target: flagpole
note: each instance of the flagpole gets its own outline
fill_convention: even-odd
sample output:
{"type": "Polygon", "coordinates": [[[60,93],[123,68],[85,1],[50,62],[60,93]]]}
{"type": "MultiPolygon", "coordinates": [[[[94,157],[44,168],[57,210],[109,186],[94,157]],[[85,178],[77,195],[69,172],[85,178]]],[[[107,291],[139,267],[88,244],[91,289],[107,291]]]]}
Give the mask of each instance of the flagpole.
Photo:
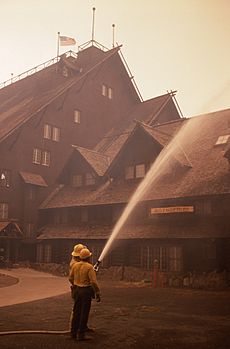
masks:
{"type": "Polygon", "coordinates": [[[57,61],[58,63],[59,52],[60,38],[60,32],[58,32],[57,45],[57,61]]]}
{"type": "Polygon", "coordinates": [[[114,49],[115,45],[115,24],[112,24],[112,33],[113,37],[112,42],[112,46],[114,49]]]}
{"type": "Polygon", "coordinates": [[[94,6],[93,9],[93,14],[92,29],[92,45],[94,41],[94,34],[95,20],[95,12],[96,8],[94,6]]]}

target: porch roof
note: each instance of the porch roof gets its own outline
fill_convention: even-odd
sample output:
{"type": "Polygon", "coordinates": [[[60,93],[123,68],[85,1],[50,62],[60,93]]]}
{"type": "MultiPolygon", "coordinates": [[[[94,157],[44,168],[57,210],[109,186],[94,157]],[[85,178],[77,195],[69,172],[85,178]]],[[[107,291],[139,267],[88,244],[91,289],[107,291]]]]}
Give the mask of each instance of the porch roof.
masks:
{"type": "MultiPolygon", "coordinates": [[[[200,238],[222,238],[229,237],[229,232],[225,229],[217,229],[214,224],[208,223],[199,224],[199,227],[195,225],[191,226],[177,226],[175,221],[175,225],[165,223],[149,225],[127,226],[120,231],[115,239],[169,239],[200,238]]],[[[36,238],[39,240],[68,239],[103,240],[107,240],[110,236],[112,232],[112,227],[108,226],[80,226],[74,225],[60,224],[58,225],[48,225],[41,230],[40,235],[36,238]]]]}
{"type": "Polygon", "coordinates": [[[47,187],[47,184],[41,175],[28,172],[22,172],[21,170],[20,174],[23,180],[26,184],[30,184],[40,186],[47,187]]]}

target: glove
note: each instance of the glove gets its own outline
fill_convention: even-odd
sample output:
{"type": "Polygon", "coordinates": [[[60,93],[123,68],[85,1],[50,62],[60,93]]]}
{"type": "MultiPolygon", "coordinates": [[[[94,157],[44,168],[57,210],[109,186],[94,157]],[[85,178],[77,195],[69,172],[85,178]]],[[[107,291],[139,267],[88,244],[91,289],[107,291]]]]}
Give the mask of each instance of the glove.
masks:
{"type": "Polygon", "coordinates": [[[97,294],[96,297],[96,302],[100,302],[101,300],[101,298],[99,294],[97,294]]]}

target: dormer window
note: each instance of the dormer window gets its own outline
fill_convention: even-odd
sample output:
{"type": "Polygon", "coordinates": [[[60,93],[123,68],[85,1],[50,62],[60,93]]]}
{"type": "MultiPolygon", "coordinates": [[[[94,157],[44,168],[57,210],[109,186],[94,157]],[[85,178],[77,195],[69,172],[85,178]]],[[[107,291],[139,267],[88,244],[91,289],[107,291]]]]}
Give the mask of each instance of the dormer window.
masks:
{"type": "Polygon", "coordinates": [[[216,145],[226,144],[228,142],[230,135],[222,135],[220,136],[219,136],[215,144],[216,145]]]}
{"type": "Polygon", "coordinates": [[[126,167],[125,170],[125,179],[127,180],[137,178],[142,178],[144,177],[146,172],[145,169],[145,164],[140,164],[136,165],[131,165],[126,167]]]}
{"type": "Polygon", "coordinates": [[[79,110],[75,110],[74,113],[74,122],[80,124],[81,120],[81,112],[79,110]]]}
{"type": "Polygon", "coordinates": [[[143,178],[145,175],[145,164],[138,164],[140,165],[136,165],[136,178],[143,178]]]}
{"type": "Polygon", "coordinates": [[[86,173],[85,182],[86,185],[94,185],[95,183],[95,178],[92,173],[86,173]]]}
{"type": "Polygon", "coordinates": [[[73,175],[72,180],[72,185],[75,187],[81,187],[83,183],[81,182],[83,182],[82,179],[82,175],[80,174],[75,174],[77,175],[73,175]]]}
{"type": "Polygon", "coordinates": [[[133,179],[134,177],[134,166],[127,166],[125,169],[125,179],[133,179]]]}

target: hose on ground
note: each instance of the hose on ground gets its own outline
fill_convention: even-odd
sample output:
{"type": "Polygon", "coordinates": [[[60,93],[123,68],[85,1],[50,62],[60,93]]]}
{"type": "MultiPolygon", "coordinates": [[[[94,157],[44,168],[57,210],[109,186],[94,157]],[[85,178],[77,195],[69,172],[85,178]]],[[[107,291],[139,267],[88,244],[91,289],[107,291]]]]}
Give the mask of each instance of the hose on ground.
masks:
{"type": "Polygon", "coordinates": [[[46,334],[63,335],[68,334],[71,332],[68,330],[64,331],[60,331],[42,330],[20,330],[16,331],[8,331],[0,332],[0,336],[9,335],[26,334],[46,334]]]}

